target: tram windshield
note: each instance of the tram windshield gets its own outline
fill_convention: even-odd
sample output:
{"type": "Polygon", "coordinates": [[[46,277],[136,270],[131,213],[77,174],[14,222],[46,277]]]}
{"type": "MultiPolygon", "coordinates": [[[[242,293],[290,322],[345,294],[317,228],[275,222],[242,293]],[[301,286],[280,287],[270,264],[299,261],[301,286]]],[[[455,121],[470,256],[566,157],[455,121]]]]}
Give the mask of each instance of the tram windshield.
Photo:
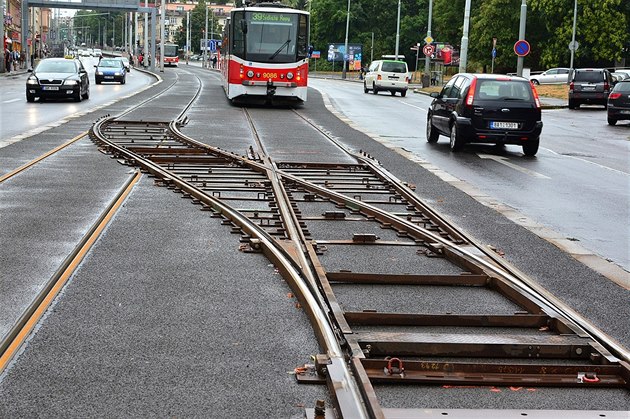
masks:
{"type": "Polygon", "coordinates": [[[307,56],[307,17],[303,14],[272,12],[258,12],[246,11],[235,13],[234,19],[234,32],[232,49],[234,54],[247,60],[259,62],[272,62],[281,63],[294,62],[307,56]]]}
{"type": "Polygon", "coordinates": [[[174,44],[164,44],[164,56],[167,57],[175,57],[177,56],[177,52],[178,46],[174,44]]]}

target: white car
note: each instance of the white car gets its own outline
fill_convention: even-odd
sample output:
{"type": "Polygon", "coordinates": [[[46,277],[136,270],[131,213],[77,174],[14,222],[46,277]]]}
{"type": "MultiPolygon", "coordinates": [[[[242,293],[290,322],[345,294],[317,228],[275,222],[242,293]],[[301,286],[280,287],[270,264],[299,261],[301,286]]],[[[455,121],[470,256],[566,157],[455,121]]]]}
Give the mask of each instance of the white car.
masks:
{"type": "Polygon", "coordinates": [[[397,92],[400,92],[401,96],[405,97],[408,89],[409,75],[406,62],[394,60],[377,60],[372,62],[366,73],[364,80],[364,92],[367,93],[371,90],[374,95],[381,91],[389,91],[392,96],[397,92]]]}
{"type": "Polygon", "coordinates": [[[94,50],[93,48],[93,56],[98,57],[103,57],[102,50],[100,49],[95,48],[94,50]]]}
{"type": "Polygon", "coordinates": [[[539,74],[532,75],[531,74],[529,78],[532,84],[536,85],[543,84],[567,84],[568,82],[570,70],[569,68],[553,68],[539,74]]]}

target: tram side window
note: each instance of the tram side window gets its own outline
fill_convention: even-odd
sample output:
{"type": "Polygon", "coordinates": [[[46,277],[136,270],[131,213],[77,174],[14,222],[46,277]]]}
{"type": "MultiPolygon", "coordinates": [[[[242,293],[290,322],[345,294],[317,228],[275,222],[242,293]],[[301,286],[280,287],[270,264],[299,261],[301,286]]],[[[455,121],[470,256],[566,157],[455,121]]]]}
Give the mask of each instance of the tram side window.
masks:
{"type": "Polygon", "coordinates": [[[245,34],[247,31],[247,24],[245,18],[244,12],[235,12],[233,20],[231,24],[232,32],[231,49],[231,53],[235,55],[240,57],[244,57],[245,51],[245,34]]]}
{"type": "Polygon", "coordinates": [[[298,36],[297,41],[297,51],[298,59],[305,59],[308,55],[308,30],[307,15],[300,15],[299,18],[298,36]]]}

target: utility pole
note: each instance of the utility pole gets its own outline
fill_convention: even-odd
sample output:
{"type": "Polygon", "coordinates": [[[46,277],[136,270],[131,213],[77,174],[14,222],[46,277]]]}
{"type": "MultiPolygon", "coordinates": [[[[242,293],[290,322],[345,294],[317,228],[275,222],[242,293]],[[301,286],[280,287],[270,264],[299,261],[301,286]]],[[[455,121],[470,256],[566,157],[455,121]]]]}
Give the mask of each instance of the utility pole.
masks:
{"type": "MultiPolygon", "coordinates": [[[[143,57],[143,65],[146,69],[148,61],[148,30],[149,32],[148,25],[148,13],[144,13],[144,26],[143,30],[144,36],[144,45],[143,52],[144,50],[143,57]]],[[[145,0],[145,8],[148,8],[148,0],[145,0]]]]}
{"type": "Polygon", "coordinates": [[[398,0],[397,21],[396,41],[395,48],[395,60],[398,60],[399,50],[400,29],[400,22],[401,4],[401,0],[398,0]]]}
{"type": "Polygon", "coordinates": [[[575,0],[574,3],[574,12],[573,21],[572,36],[572,40],[570,44],[570,49],[571,53],[570,60],[570,69],[573,70],[574,64],[574,58],[576,47],[576,39],[575,41],[576,34],[577,12],[577,0],[575,0]]]}
{"type": "Polygon", "coordinates": [[[208,32],[208,4],[206,4],[205,11],[205,27],[204,38],[205,38],[203,54],[203,66],[201,67],[207,68],[207,56],[208,40],[207,36],[208,32]]]}
{"type": "MultiPolygon", "coordinates": [[[[348,56],[348,36],[349,30],[350,8],[350,0],[348,0],[347,5],[347,19],[346,23],[345,44],[345,48],[343,56],[343,60],[342,79],[346,79],[346,69],[347,65],[346,56],[348,56]]],[[[334,64],[334,60],[333,58],[333,62],[334,64]]]]}
{"type": "Polygon", "coordinates": [[[190,14],[188,10],[186,13],[187,24],[186,41],[186,52],[185,50],[186,58],[186,63],[188,66],[189,62],[189,58],[190,40],[190,14]]]}
{"type": "MultiPolygon", "coordinates": [[[[433,0],[430,0],[429,3],[428,22],[427,39],[428,39],[432,38],[431,34],[432,16],[432,12],[433,0]]],[[[425,63],[424,74],[429,76],[430,72],[430,61],[431,57],[429,56],[425,56],[425,63]]],[[[419,47],[418,45],[418,55],[419,53],[420,45],[419,47]]]]}
{"type": "Polygon", "coordinates": [[[166,6],[165,8],[166,0],[161,0],[161,7],[160,14],[161,12],[160,27],[160,72],[164,72],[164,53],[165,35],[166,33],[165,28],[166,6]]]}
{"type": "Polygon", "coordinates": [[[471,0],[466,0],[465,3],[464,20],[463,35],[461,39],[460,63],[459,68],[460,73],[466,73],[467,61],[468,38],[470,18],[471,0]]]}
{"type": "MultiPolygon", "coordinates": [[[[525,40],[526,19],[527,9],[526,0],[522,0],[520,15],[519,39],[520,40],[525,40]]],[[[524,60],[524,56],[519,55],[517,59],[517,76],[522,77],[523,72],[524,60]]]]}

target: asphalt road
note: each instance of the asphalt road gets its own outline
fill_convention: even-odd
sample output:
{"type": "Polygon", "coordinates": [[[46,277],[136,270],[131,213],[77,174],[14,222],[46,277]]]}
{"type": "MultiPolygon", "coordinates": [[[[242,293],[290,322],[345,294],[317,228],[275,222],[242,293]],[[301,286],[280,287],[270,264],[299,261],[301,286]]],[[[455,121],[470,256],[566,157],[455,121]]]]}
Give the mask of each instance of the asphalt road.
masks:
{"type": "Polygon", "coordinates": [[[630,266],[630,123],[621,123],[613,127],[606,124],[606,111],[601,107],[583,107],[579,110],[551,109],[542,111],[544,126],[539,153],[535,158],[524,157],[520,147],[510,145],[503,147],[483,145],[470,145],[458,153],[450,153],[448,138],[442,136],[436,144],[429,144],[425,137],[426,115],[432,98],[421,94],[411,94],[404,98],[384,92],[378,95],[364,94],[361,83],[311,78],[309,84],[324,93],[336,111],[356,128],[434,171],[445,180],[457,185],[479,200],[503,212],[511,219],[529,227],[579,258],[592,259],[590,252],[598,256],[599,271],[609,268],[609,260],[624,270],[614,269],[627,279],[630,266]]]}
{"type": "Polygon", "coordinates": [[[72,115],[85,113],[125,96],[132,94],[153,82],[155,78],[139,71],[132,70],[127,76],[126,84],[108,83],[97,85],[94,79],[94,65],[99,61],[94,57],[83,57],[82,60],[89,74],[90,82],[90,98],[81,102],[77,102],[65,100],[27,103],[25,95],[25,84],[29,73],[23,73],[18,75],[0,77],[0,87],[2,94],[0,101],[0,147],[7,144],[14,137],[30,133],[59,123],[59,121],[72,115]]]}

